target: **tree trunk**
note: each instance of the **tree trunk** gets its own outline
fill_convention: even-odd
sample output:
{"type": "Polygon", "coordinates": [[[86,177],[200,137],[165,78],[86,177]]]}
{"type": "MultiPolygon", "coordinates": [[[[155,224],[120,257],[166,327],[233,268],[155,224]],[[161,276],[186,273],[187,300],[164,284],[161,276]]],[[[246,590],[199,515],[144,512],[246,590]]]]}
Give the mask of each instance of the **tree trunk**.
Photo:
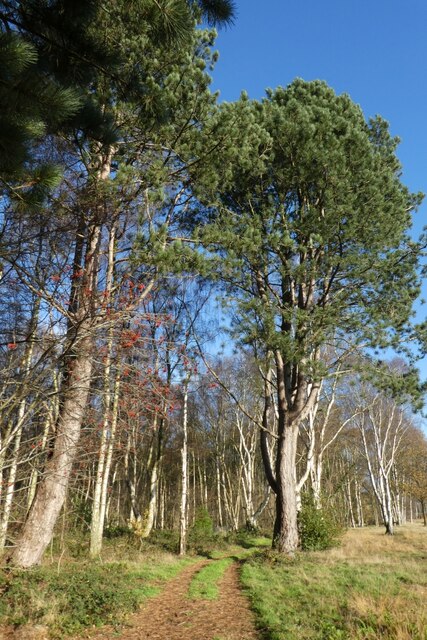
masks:
{"type": "Polygon", "coordinates": [[[361,528],[361,527],[365,526],[364,525],[363,506],[361,496],[361,488],[360,484],[356,479],[355,481],[356,498],[357,510],[357,526],[361,528]]]}
{"type": "MultiPolygon", "coordinates": [[[[15,488],[16,477],[17,473],[22,435],[26,416],[27,402],[27,397],[25,396],[20,400],[18,408],[14,439],[8,477],[4,499],[3,512],[0,524],[0,552],[1,554],[5,546],[15,488]]],[[[32,311],[32,315],[29,328],[29,340],[27,343],[20,373],[22,374],[23,380],[27,379],[30,373],[34,347],[34,343],[33,336],[38,326],[40,303],[40,299],[37,297],[32,311]]]]}
{"type": "Polygon", "coordinates": [[[12,559],[14,565],[26,568],[39,563],[45,550],[52,538],[55,525],[65,499],[69,480],[79,438],[81,426],[88,398],[92,369],[91,351],[92,347],[92,338],[89,331],[78,343],[78,349],[69,374],[61,412],[58,423],[53,453],[45,468],[44,478],[40,485],[12,559]]]}
{"type": "Polygon", "coordinates": [[[276,480],[277,484],[276,505],[276,516],[274,528],[273,543],[273,547],[282,553],[293,555],[298,548],[299,540],[297,521],[297,493],[296,462],[298,427],[294,424],[286,427],[278,442],[277,463],[276,480]]]}
{"type": "Polygon", "coordinates": [[[159,471],[162,457],[163,447],[163,418],[160,418],[159,425],[157,428],[157,422],[158,418],[156,413],[154,424],[154,432],[157,433],[157,445],[155,457],[150,475],[150,492],[148,509],[142,537],[146,538],[149,536],[153,528],[158,506],[159,484],[159,471]]]}
{"type": "Polygon", "coordinates": [[[52,539],[55,525],[64,503],[88,398],[92,374],[92,352],[94,341],[93,333],[96,322],[96,292],[100,250],[101,231],[102,225],[95,223],[87,229],[85,262],[83,271],[81,267],[81,243],[79,238],[76,243],[76,255],[73,282],[70,295],[68,338],[64,354],[64,371],[61,394],[61,405],[56,427],[56,435],[51,456],[46,465],[43,479],[40,484],[26,522],[11,559],[14,565],[26,568],[39,563],[46,548],[52,539]]]}
{"type": "Polygon", "coordinates": [[[179,555],[183,556],[186,554],[187,544],[187,531],[188,527],[187,520],[187,498],[188,476],[188,388],[189,380],[188,376],[184,383],[183,417],[182,430],[183,428],[183,437],[181,451],[181,494],[180,519],[179,555]]]}
{"type": "MultiPolygon", "coordinates": [[[[119,389],[119,374],[116,375],[114,395],[115,414],[111,415],[111,380],[114,343],[114,327],[110,326],[108,333],[106,361],[104,371],[104,415],[98,459],[92,510],[90,541],[90,557],[96,557],[101,552],[104,523],[104,517],[102,511],[103,492],[107,490],[105,484],[108,484],[109,469],[107,465],[108,453],[112,446],[113,439],[111,422],[117,423],[117,398],[119,389]]],[[[105,293],[108,301],[111,301],[114,274],[116,229],[114,224],[110,232],[108,255],[108,262],[105,293]]]]}
{"type": "Polygon", "coordinates": [[[107,392],[108,406],[106,402],[106,418],[103,429],[102,439],[99,457],[94,499],[94,505],[91,524],[90,556],[95,557],[99,555],[101,551],[108,493],[110,472],[116,433],[118,416],[120,384],[120,371],[117,367],[113,396],[113,403],[110,410],[110,392],[107,392]]]}

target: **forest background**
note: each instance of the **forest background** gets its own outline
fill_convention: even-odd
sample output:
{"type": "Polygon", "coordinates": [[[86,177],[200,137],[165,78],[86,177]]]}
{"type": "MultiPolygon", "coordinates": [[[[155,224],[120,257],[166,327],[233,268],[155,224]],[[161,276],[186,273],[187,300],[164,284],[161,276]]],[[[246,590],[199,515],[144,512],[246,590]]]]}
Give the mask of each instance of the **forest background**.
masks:
{"type": "MultiPolygon", "coordinates": [[[[286,90],[270,93],[262,106],[246,98],[217,110],[206,73],[215,61],[213,34],[194,29],[186,3],[171,3],[181,11],[175,16],[145,3],[128,9],[118,0],[116,15],[89,3],[78,15],[65,2],[65,21],[59,22],[55,4],[2,2],[4,94],[14,94],[2,116],[9,153],[2,156],[2,365],[1,546],[17,565],[27,567],[40,561],[58,526],[84,530],[93,558],[101,554],[103,534],[130,528],[142,539],[156,529],[179,529],[179,549],[184,554],[189,529],[208,515],[218,531],[275,524],[274,541],[280,551],[293,553],[301,542],[302,524],[296,520],[305,500],[316,514],[328,506],[351,526],[382,522],[391,535],[395,523],[425,515],[425,443],[410,410],[412,396],[419,407],[421,386],[403,361],[386,364],[390,350],[377,361],[374,347],[405,346],[414,336],[406,320],[416,293],[417,246],[404,237],[409,211],[416,208],[422,183],[403,188],[394,154],[395,143],[382,120],[367,125],[357,107],[319,82],[296,81],[286,90]],[[301,105],[303,141],[305,116],[316,132],[323,113],[328,129],[300,160],[301,174],[319,165],[315,155],[325,142],[350,140],[351,153],[340,152],[338,167],[350,162],[341,195],[355,192],[358,205],[368,206],[356,184],[345,182],[363,168],[372,214],[360,225],[347,200],[343,224],[332,215],[341,242],[352,249],[340,294],[361,317],[334,306],[330,317],[322,314],[334,284],[336,237],[325,228],[327,251],[310,225],[324,216],[319,193],[332,187],[317,171],[282,199],[288,207],[293,239],[271,234],[272,252],[283,247],[288,277],[297,282],[302,307],[291,307],[291,284],[273,323],[253,260],[259,229],[246,238],[244,226],[226,226],[241,215],[240,199],[260,183],[253,170],[274,178],[281,197],[281,176],[269,152],[280,136],[269,135],[285,115],[285,147],[294,141],[288,105],[301,105]],[[209,358],[209,343],[219,344],[210,299],[220,295],[208,276],[225,279],[236,327],[244,332],[235,354],[228,345],[221,358],[209,358]],[[313,298],[308,281],[298,280],[313,269],[320,289],[313,298]],[[257,291],[259,300],[240,303],[237,290],[257,291]],[[370,252],[376,256],[366,279],[361,268],[370,252]],[[316,261],[325,253],[331,261],[323,272],[316,261]],[[380,180],[387,191],[387,209],[381,206],[380,180]],[[295,222],[308,207],[308,228],[295,222]],[[376,245],[378,228],[387,230],[383,245],[376,245]],[[127,57],[115,58],[118,37],[127,57]],[[254,280],[240,268],[248,258],[254,280]],[[376,295],[393,305],[385,311],[376,295]],[[204,247],[197,255],[189,247],[195,243],[204,247]],[[369,293],[374,311],[371,315],[364,291],[369,293]]],[[[287,84],[287,77],[264,76],[263,84],[287,84]]],[[[328,42],[321,19],[307,21],[328,42]]],[[[267,30],[269,42],[293,42],[267,30]]],[[[308,78],[319,75],[334,83],[328,72],[306,71],[308,78]]],[[[260,206],[261,215],[269,215],[270,200],[260,206]]],[[[299,14],[288,13],[288,24],[295,24],[299,14]]],[[[324,12],[330,31],[339,30],[324,12]]],[[[354,97],[369,114],[362,95],[354,97]]],[[[321,60],[317,47],[309,59],[321,60]]],[[[328,171],[335,171],[335,150],[328,171]]],[[[346,58],[334,49],[334,61],[346,58]]],[[[283,29],[280,12],[273,19],[283,29]]],[[[405,22],[394,16],[404,33],[405,22]]],[[[232,28],[222,38],[233,38],[232,28]]]]}

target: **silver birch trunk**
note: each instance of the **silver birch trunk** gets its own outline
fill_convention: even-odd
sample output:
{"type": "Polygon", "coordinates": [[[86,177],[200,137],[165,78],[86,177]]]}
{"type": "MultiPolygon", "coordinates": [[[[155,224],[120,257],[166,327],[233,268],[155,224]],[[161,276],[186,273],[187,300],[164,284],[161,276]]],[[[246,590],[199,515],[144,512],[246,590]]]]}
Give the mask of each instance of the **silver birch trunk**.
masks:
{"type": "Polygon", "coordinates": [[[153,529],[158,507],[159,485],[159,474],[162,455],[163,421],[162,417],[157,428],[157,424],[158,418],[156,413],[154,420],[154,432],[157,433],[157,449],[151,470],[150,477],[150,487],[149,502],[142,537],[147,538],[153,529]]]}
{"type": "Polygon", "coordinates": [[[361,496],[361,488],[360,484],[356,479],[355,482],[355,490],[357,510],[357,526],[361,528],[362,527],[364,527],[364,523],[363,506],[361,496]]]}
{"type": "MultiPolygon", "coordinates": [[[[92,513],[90,547],[90,556],[95,557],[99,555],[101,551],[108,493],[110,472],[116,433],[118,416],[118,409],[120,386],[120,373],[118,367],[115,379],[113,403],[111,409],[106,410],[106,419],[103,430],[96,479],[93,509],[92,513]]],[[[107,397],[109,403],[110,401],[110,393],[108,392],[107,397]]]]}
{"type": "Polygon", "coordinates": [[[102,482],[101,493],[100,511],[99,534],[102,544],[102,536],[105,523],[108,494],[110,483],[110,474],[114,449],[117,428],[120,391],[120,369],[117,368],[112,409],[109,439],[108,440],[107,454],[102,482]]]}
{"type": "MultiPolygon", "coordinates": [[[[53,382],[55,394],[49,409],[49,412],[45,420],[39,453],[41,456],[45,454],[48,443],[49,434],[53,430],[58,418],[59,410],[59,399],[58,395],[59,389],[59,373],[54,370],[53,377],[53,382]]],[[[38,467],[35,465],[32,470],[30,478],[27,500],[27,516],[35,499],[37,485],[40,473],[38,467]]]]}
{"type": "Polygon", "coordinates": [[[393,501],[390,476],[395,463],[396,455],[402,438],[406,430],[403,411],[392,400],[376,395],[367,410],[369,420],[364,413],[359,425],[371,483],[382,513],[386,534],[393,535],[394,531],[393,510],[393,501]],[[367,433],[371,434],[371,441],[368,442],[367,433]]]}
{"type": "Polygon", "coordinates": [[[348,478],[346,482],[346,490],[347,504],[349,517],[350,525],[352,528],[356,528],[356,523],[354,515],[351,487],[351,480],[348,478]]]}
{"type": "MultiPolygon", "coordinates": [[[[15,432],[11,458],[9,462],[9,470],[5,494],[3,498],[3,511],[0,523],[0,554],[2,553],[5,546],[13,500],[15,490],[15,486],[23,428],[26,420],[27,406],[27,400],[25,396],[19,402],[17,414],[17,423],[14,432],[15,432]]],[[[34,349],[34,343],[32,336],[37,327],[41,300],[37,299],[33,308],[29,331],[30,338],[25,351],[21,368],[21,372],[25,381],[30,373],[34,349]]]]}
{"type": "Polygon", "coordinates": [[[130,463],[130,457],[131,447],[136,452],[136,438],[137,440],[135,425],[128,434],[125,454],[124,465],[125,477],[126,485],[128,489],[131,507],[128,524],[132,529],[136,523],[138,526],[142,519],[137,500],[137,490],[136,485],[137,481],[136,456],[134,457],[132,466],[130,463]]]}
{"type": "Polygon", "coordinates": [[[191,454],[192,460],[192,473],[193,483],[192,504],[192,519],[191,521],[194,527],[196,508],[196,460],[195,455],[193,450],[191,454]]]}
{"type": "Polygon", "coordinates": [[[220,471],[220,466],[218,457],[217,455],[216,464],[216,478],[217,500],[218,522],[220,528],[222,529],[223,527],[222,500],[221,484],[220,471]]]}
{"type": "Polygon", "coordinates": [[[189,377],[187,377],[184,383],[183,412],[182,431],[181,464],[181,493],[180,516],[179,556],[180,554],[182,556],[186,554],[187,546],[187,532],[188,528],[187,515],[187,498],[188,476],[188,393],[189,377]]]}
{"type": "MultiPolygon", "coordinates": [[[[112,326],[108,330],[107,350],[106,361],[104,369],[103,401],[104,417],[102,426],[100,447],[99,451],[92,506],[90,541],[90,548],[89,553],[91,557],[96,557],[101,552],[103,531],[103,522],[101,512],[101,506],[104,478],[106,471],[106,462],[110,439],[111,381],[111,373],[114,343],[114,330],[112,326]]],[[[115,258],[115,226],[113,225],[110,232],[108,252],[108,261],[105,291],[108,303],[110,302],[112,290],[115,258]]]]}

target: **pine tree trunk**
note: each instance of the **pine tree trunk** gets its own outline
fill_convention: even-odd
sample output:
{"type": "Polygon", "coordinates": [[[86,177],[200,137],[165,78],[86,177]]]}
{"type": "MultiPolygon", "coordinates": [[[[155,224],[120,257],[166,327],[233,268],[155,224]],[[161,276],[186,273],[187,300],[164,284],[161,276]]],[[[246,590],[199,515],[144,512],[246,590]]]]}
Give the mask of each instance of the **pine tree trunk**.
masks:
{"type": "Polygon", "coordinates": [[[298,429],[296,425],[288,425],[284,430],[278,442],[276,477],[277,484],[276,505],[276,518],[274,528],[273,547],[281,553],[290,555],[294,554],[298,547],[299,539],[297,521],[297,498],[296,460],[298,429]]]}
{"type": "MultiPolygon", "coordinates": [[[[39,563],[45,550],[54,535],[54,528],[67,494],[67,490],[89,395],[93,365],[92,353],[95,339],[94,333],[99,310],[97,294],[99,265],[103,224],[105,220],[105,208],[103,201],[95,205],[90,223],[85,222],[85,217],[81,215],[76,237],[72,282],[69,301],[67,341],[64,352],[64,372],[61,393],[61,404],[56,427],[56,434],[51,457],[46,464],[43,479],[40,484],[26,522],[11,559],[14,565],[26,568],[39,563]]],[[[113,150],[111,147],[105,155],[99,154],[96,158],[98,165],[96,172],[96,180],[100,182],[106,181],[110,175],[113,150]]]]}

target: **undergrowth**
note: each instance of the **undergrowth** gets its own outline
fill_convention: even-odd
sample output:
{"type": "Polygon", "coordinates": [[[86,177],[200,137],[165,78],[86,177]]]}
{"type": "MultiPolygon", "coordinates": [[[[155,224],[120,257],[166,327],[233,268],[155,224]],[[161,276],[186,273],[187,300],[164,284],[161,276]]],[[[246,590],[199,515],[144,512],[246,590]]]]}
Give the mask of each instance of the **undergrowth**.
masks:
{"type": "Polygon", "coordinates": [[[157,593],[161,582],[173,577],[189,560],[184,561],[170,556],[157,554],[156,558],[146,560],[144,564],[114,562],[103,564],[84,562],[66,562],[58,569],[57,565],[48,565],[25,571],[15,569],[0,571],[0,623],[19,626],[26,624],[47,626],[52,639],[80,633],[87,627],[122,623],[128,613],[136,610],[144,599],[157,593]]]}

